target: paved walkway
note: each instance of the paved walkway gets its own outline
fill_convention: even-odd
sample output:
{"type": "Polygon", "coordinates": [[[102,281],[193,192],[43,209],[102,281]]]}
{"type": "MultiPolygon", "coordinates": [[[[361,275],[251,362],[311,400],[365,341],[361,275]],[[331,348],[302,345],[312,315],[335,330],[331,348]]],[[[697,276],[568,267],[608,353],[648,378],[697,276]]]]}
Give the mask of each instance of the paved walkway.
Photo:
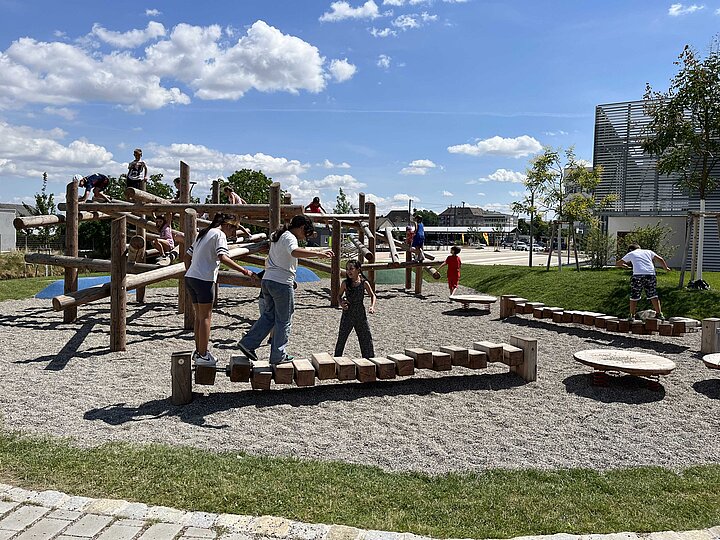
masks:
{"type": "MultiPolygon", "coordinates": [[[[0,483],[0,540],[193,540],[219,539],[228,540],[430,540],[414,534],[359,529],[338,525],[308,524],[271,516],[251,516],[184,511],[171,508],[111,499],[95,499],[69,495],[56,491],[32,491],[0,483]]],[[[709,529],[680,532],[669,531],[649,534],[621,533],[602,535],[581,535],[560,534],[532,537],[518,537],[527,540],[720,540],[720,526],[709,529]]]]}

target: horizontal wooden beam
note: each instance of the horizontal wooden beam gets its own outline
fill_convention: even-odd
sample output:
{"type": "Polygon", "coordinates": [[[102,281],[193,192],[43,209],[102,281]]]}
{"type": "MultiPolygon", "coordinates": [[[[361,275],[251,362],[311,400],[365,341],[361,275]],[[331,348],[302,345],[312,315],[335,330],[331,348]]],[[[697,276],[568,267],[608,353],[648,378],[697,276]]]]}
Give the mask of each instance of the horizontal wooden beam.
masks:
{"type": "MultiPolygon", "coordinates": [[[[248,204],[244,205],[220,204],[161,203],[140,203],[128,205],[127,203],[86,203],[78,204],[80,211],[127,211],[135,213],[165,213],[169,212],[182,213],[187,208],[195,209],[199,214],[221,212],[236,215],[241,218],[260,219],[269,217],[269,204],[248,204]]],[[[281,205],[281,218],[287,220],[298,214],[303,214],[303,207],[299,205],[281,205]]]]}

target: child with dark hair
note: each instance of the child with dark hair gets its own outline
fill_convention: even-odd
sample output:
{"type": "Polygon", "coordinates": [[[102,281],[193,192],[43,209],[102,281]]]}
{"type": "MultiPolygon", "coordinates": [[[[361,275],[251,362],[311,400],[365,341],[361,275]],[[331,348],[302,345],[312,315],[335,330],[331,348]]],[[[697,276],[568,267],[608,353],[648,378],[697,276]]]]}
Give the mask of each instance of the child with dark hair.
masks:
{"type": "Polygon", "coordinates": [[[269,252],[265,264],[265,272],[260,286],[266,307],[260,317],[238,343],[240,349],[252,362],[257,360],[256,349],[274,328],[269,362],[276,365],[294,359],[286,351],[292,326],[292,317],[294,310],[294,293],[293,284],[295,280],[298,258],[322,257],[331,259],[334,253],[329,249],[311,249],[299,247],[299,241],[307,240],[315,234],[313,223],[306,215],[295,215],[289,225],[285,225],[272,233],[269,252]]]}
{"type": "Polygon", "coordinates": [[[159,234],[159,238],[153,239],[152,243],[154,248],[157,249],[160,255],[158,262],[158,264],[167,265],[171,262],[171,253],[175,246],[172,230],[167,216],[160,214],[155,217],[155,223],[158,229],[159,234]]]}
{"type": "Polygon", "coordinates": [[[187,250],[184,261],[186,269],[185,278],[185,285],[191,300],[195,314],[194,333],[196,350],[191,357],[197,366],[215,366],[217,361],[213,354],[209,351],[209,339],[211,327],[211,317],[217,278],[221,262],[231,268],[255,280],[255,274],[239,265],[228,256],[227,236],[235,236],[237,224],[232,216],[218,212],[210,224],[199,233],[194,243],[187,250]]]}
{"type": "Polygon", "coordinates": [[[147,167],[144,161],[142,161],[142,151],[140,148],[136,148],[133,153],[134,155],[134,160],[129,163],[126,179],[127,187],[129,188],[142,189],[147,179],[148,172],[147,167]]]}
{"type": "Polygon", "coordinates": [[[415,217],[416,225],[417,223],[415,233],[413,237],[411,246],[415,249],[416,253],[416,261],[421,262],[425,259],[424,255],[423,250],[425,239],[425,234],[422,216],[416,215],[415,217]]]}
{"type": "Polygon", "coordinates": [[[655,266],[656,261],[667,271],[671,270],[664,259],[652,250],[640,248],[639,244],[630,244],[626,255],[616,262],[616,267],[633,269],[630,283],[629,320],[633,321],[636,317],[637,304],[644,290],[647,298],[651,301],[658,318],[664,320],[659,297],[657,291],[657,282],[655,266]]]}
{"type": "Polygon", "coordinates": [[[461,250],[460,246],[455,245],[451,247],[451,254],[446,259],[438,268],[438,270],[444,266],[447,266],[447,279],[451,297],[455,293],[459,285],[461,261],[458,255],[461,250]]]}
{"type": "Polygon", "coordinates": [[[79,202],[84,202],[88,199],[90,190],[92,190],[93,194],[92,202],[110,202],[110,198],[106,196],[103,192],[109,185],[110,181],[109,177],[103,174],[97,173],[88,176],[84,176],[77,174],[73,177],[73,180],[78,181],[78,188],[85,188],[84,194],[79,198],[79,202]]]}
{"type": "Polygon", "coordinates": [[[358,260],[349,260],[346,264],[346,278],[341,282],[338,299],[343,312],[341,317],[338,337],[335,348],[334,356],[342,356],[350,332],[355,329],[363,358],[371,358],[375,356],[374,347],[366,312],[364,306],[364,296],[366,291],[371,300],[368,311],[372,314],[375,312],[376,296],[369,283],[362,273],[361,264],[358,260]]]}
{"type": "Polygon", "coordinates": [[[309,213],[321,213],[325,214],[326,213],[325,209],[321,206],[320,198],[317,196],[313,198],[311,203],[305,207],[305,211],[309,213]]]}

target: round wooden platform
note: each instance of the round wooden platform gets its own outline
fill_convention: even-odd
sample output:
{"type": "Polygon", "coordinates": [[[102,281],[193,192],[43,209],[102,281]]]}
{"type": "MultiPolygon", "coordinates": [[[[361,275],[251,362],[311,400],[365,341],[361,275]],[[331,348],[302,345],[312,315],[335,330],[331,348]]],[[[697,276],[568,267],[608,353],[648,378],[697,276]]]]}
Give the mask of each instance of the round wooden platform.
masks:
{"type": "Polygon", "coordinates": [[[667,375],[675,369],[676,365],[673,361],[661,356],[630,350],[600,349],[578,351],[574,355],[575,360],[599,371],[617,371],[640,376],[650,376],[667,375]]]}
{"type": "Polygon", "coordinates": [[[720,353],[713,353],[711,354],[707,354],[703,356],[703,361],[708,369],[720,369],[720,353]]]}
{"type": "Polygon", "coordinates": [[[452,295],[448,297],[451,301],[458,302],[463,304],[463,309],[469,309],[469,304],[484,304],[489,311],[491,304],[497,301],[497,297],[486,295],[452,295]]]}

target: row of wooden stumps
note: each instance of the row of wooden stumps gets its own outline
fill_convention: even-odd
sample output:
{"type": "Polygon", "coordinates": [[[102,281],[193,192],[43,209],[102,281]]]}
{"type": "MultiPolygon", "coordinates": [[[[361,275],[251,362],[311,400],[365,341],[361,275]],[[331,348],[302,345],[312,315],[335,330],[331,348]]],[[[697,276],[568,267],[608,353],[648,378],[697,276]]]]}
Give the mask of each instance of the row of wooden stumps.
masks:
{"type": "Polygon", "coordinates": [[[476,341],[471,349],[452,345],[440,347],[437,352],[421,348],[406,348],[404,353],[390,354],[385,357],[363,358],[334,357],[327,353],[315,353],[308,359],[296,359],[290,362],[274,366],[262,361],[252,363],[245,355],[233,355],[228,366],[208,367],[193,367],[191,360],[192,351],[174,352],[171,357],[172,405],[188,405],[192,400],[192,371],[195,370],[195,384],[214,385],[217,371],[223,372],[233,382],[250,382],[252,389],[269,390],[272,382],[276,385],[314,386],[316,380],[358,381],[367,382],[413,376],[416,370],[450,371],[455,366],[474,370],[486,368],[488,363],[505,363],[511,371],[529,382],[537,380],[537,340],[512,335],[508,343],[496,343],[488,341],[476,341]]]}
{"type": "Polygon", "coordinates": [[[532,314],[534,318],[543,319],[550,319],[555,323],[569,323],[580,324],[606,330],[610,332],[629,333],[640,335],[649,335],[656,333],[665,336],[682,336],[686,331],[686,321],[668,322],[653,318],[632,321],[600,313],[576,310],[566,310],[560,307],[549,307],[540,302],[530,302],[523,298],[510,295],[502,295],[500,306],[500,318],[503,319],[514,315],[527,314],[532,314]]]}

